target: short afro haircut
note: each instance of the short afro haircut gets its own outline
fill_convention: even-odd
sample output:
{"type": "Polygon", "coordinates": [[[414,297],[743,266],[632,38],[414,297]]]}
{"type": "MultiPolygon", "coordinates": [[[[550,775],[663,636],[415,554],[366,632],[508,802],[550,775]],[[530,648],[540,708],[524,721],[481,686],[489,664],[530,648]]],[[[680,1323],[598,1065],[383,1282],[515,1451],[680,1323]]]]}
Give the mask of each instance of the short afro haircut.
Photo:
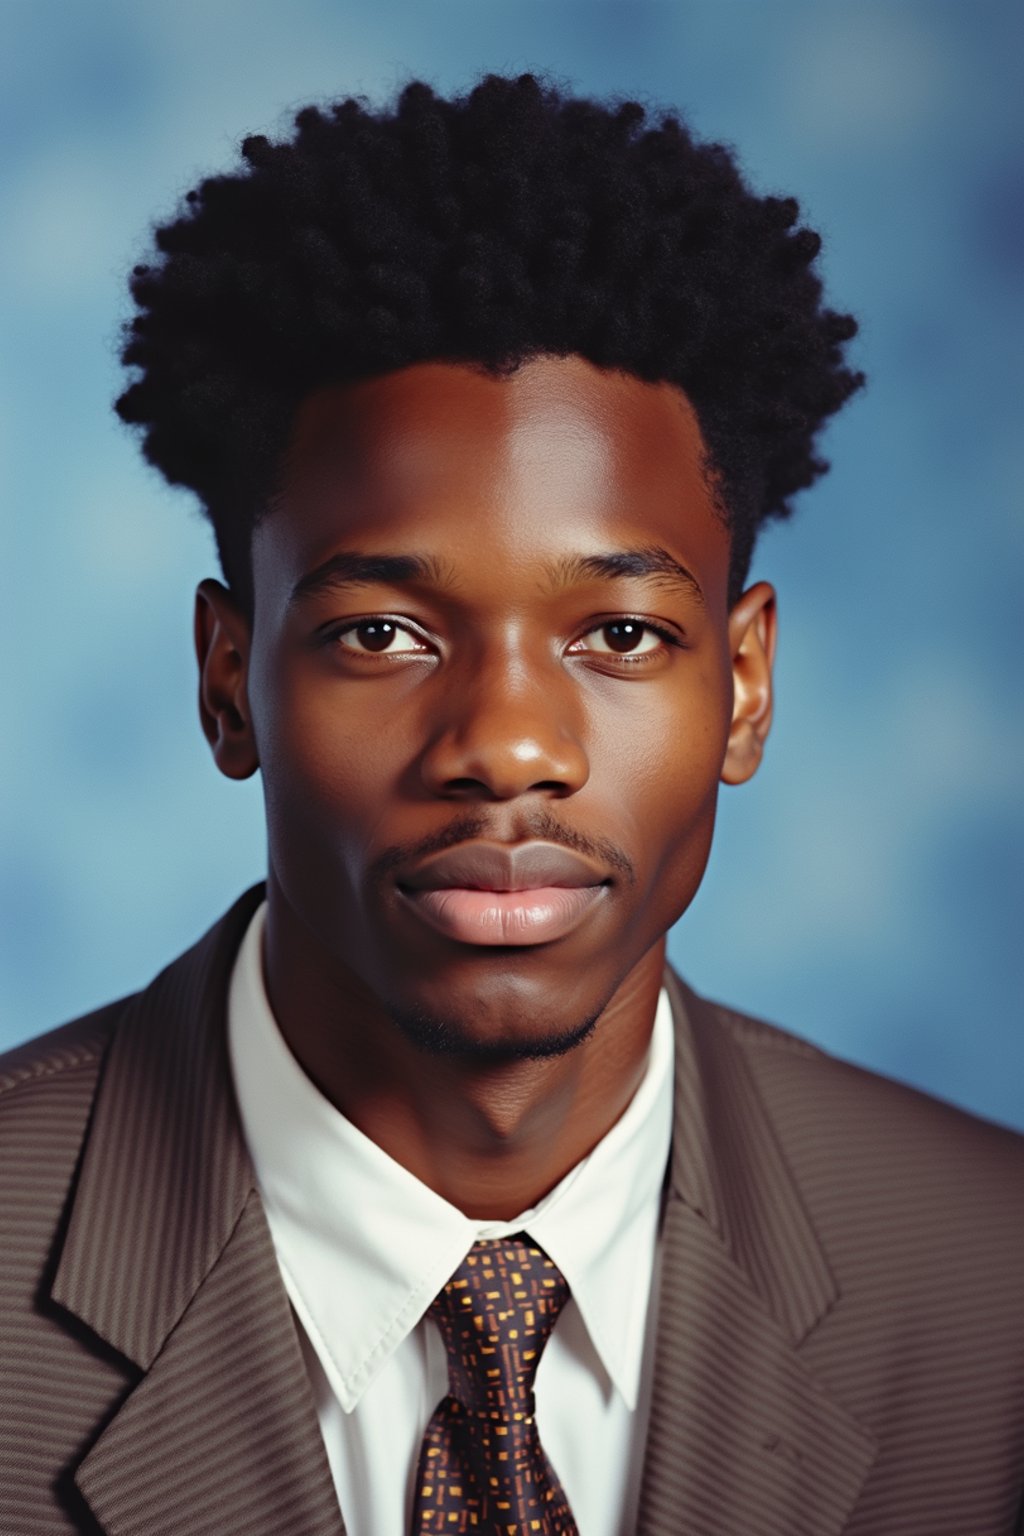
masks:
{"type": "Polygon", "coordinates": [[[792,496],[829,468],[814,450],[815,433],[864,380],[843,362],[843,346],[857,331],[855,319],[825,307],[814,266],[821,238],[799,224],[794,198],[754,195],[725,146],[699,142],[673,112],[651,119],[640,103],[586,100],[526,73],[516,79],[488,74],[465,94],[447,100],[422,81],[406,85],[391,108],[376,111],[357,98],[298,111],[290,139],[245,138],[240,169],[208,178],[187,194],[179,218],[155,228],[156,255],[130,277],[137,311],[126,328],[122,357],[135,376],[115,405],[123,421],[144,429],[144,455],[170,481],[196,491],[213,526],[224,577],[245,611],[252,614],[251,531],[271,503],[294,414],[308,393],[430,360],[470,363],[501,375],[536,354],[579,355],[598,366],[680,386],[695,408],[709,456],[708,470],[731,537],[730,602],[741,592],[761,523],[790,515],[792,496]]]}

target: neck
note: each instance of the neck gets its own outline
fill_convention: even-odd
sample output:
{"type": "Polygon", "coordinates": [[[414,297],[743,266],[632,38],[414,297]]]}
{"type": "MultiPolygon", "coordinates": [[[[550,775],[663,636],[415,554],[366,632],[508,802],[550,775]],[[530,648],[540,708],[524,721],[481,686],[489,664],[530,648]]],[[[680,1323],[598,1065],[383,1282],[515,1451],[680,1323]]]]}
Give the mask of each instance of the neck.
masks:
{"type": "Polygon", "coordinates": [[[433,1190],[472,1218],[510,1220],[534,1205],[601,1140],[629,1104],[644,1072],[665,961],[664,938],[652,947],[622,980],[586,1037],[560,1056],[493,1061],[453,1054],[433,1054],[408,1038],[354,973],[322,949],[270,885],[264,953],[264,975],[271,1008],[291,1052],[320,1091],[369,1138],[433,1190]]]}

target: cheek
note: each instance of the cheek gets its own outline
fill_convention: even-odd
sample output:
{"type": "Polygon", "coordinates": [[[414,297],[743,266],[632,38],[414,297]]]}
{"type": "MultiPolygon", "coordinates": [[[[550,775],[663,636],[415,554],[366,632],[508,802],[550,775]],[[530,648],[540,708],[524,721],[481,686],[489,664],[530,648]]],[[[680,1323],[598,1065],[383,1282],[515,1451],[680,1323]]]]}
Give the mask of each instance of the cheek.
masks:
{"type": "Polygon", "coordinates": [[[592,787],[612,810],[624,845],[631,850],[638,863],[638,878],[655,925],[663,931],[685,910],[700,883],[711,847],[720,778],[731,717],[731,672],[722,664],[709,663],[631,706],[628,722],[604,714],[595,734],[592,787]]]}
{"type": "Polygon", "coordinates": [[[595,782],[604,780],[617,786],[624,812],[638,817],[638,825],[659,824],[667,834],[678,822],[686,823],[715,790],[724,758],[732,709],[731,673],[716,659],[686,671],[682,669],[664,686],[630,685],[591,713],[592,773],[595,782]]]}
{"type": "Polygon", "coordinates": [[[261,766],[271,843],[280,858],[299,851],[306,863],[356,856],[365,844],[372,843],[383,805],[397,796],[409,761],[410,746],[401,711],[381,710],[371,687],[337,688],[306,666],[290,669],[281,665],[272,674],[269,669],[258,672],[255,696],[250,698],[261,766]]]}

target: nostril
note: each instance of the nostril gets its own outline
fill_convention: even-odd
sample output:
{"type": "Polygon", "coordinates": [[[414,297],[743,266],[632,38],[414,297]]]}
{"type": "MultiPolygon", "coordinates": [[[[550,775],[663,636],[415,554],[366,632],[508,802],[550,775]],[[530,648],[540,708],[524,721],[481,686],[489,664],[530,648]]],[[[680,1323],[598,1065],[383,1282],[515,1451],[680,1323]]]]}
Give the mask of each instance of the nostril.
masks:
{"type": "Polygon", "coordinates": [[[575,742],[528,736],[495,727],[483,728],[478,722],[470,735],[452,728],[441,731],[425,748],[419,764],[420,777],[434,795],[452,799],[507,800],[526,793],[540,794],[548,798],[564,798],[583,786],[590,774],[583,746],[575,742]]]}
{"type": "Polygon", "coordinates": [[[475,777],[453,777],[445,781],[442,792],[447,795],[501,800],[514,797],[522,793],[542,793],[561,797],[573,793],[572,786],[563,780],[548,780],[538,781],[523,788],[511,785],[491,784],[475,777]]]}

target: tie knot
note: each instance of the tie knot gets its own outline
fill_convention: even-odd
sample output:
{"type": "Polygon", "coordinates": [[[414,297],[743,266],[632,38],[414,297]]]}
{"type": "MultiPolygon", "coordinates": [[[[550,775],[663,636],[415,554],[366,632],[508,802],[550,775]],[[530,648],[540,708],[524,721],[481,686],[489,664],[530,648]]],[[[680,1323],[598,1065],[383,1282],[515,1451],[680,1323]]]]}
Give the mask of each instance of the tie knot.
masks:
{"type": "Polygon", "coordinates": [[[542,1350],[569,1295],[569,1287],[556,1265],[523,1233],[510,1238],[477,1242],[428,1310],[438,1325],[448,1353],[450,1394],[471,1411],[498,1417],[533,1416],[533,1383],[542,1350]]]}

